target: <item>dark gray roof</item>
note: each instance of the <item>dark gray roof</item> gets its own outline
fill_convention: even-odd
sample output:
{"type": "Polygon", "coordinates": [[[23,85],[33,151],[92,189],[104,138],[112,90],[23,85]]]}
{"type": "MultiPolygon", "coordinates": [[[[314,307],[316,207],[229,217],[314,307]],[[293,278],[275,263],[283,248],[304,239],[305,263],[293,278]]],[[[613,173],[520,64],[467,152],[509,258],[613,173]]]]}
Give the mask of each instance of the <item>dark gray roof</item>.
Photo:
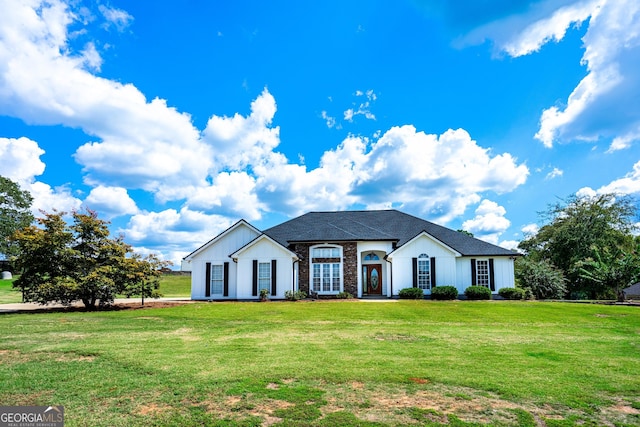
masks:
{"type": "Polygon", "coordinates": [[[640,283],[636,283],[622,290],[628,295],[640,295],[640,283]]]}
{"type": "Polygon", "coordinates": [[[512,256],[518,254],[513,251],[485,242],[462,233],[396,210],[373,210],[365,211],[311,212],[268,229],[263,232],[287,248],[291,243],[316,242],[373,241],[392,241],[401,246],[424,231],[441,242],[462,254],[468,256],[512,256]]]}

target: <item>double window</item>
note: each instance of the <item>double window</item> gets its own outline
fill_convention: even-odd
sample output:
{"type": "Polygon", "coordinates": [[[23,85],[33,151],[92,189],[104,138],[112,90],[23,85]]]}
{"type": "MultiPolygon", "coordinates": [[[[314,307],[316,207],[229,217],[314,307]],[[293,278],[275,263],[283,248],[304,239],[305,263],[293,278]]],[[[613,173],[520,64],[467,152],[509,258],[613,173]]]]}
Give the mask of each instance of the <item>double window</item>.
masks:
{"type": "Polygon", "coordinates": [[[310,248],[311,262],[311,290],[317,293],[334,294],[340,292],[342,287],[342,248],[338,246],[321,246],[310,248]]]}

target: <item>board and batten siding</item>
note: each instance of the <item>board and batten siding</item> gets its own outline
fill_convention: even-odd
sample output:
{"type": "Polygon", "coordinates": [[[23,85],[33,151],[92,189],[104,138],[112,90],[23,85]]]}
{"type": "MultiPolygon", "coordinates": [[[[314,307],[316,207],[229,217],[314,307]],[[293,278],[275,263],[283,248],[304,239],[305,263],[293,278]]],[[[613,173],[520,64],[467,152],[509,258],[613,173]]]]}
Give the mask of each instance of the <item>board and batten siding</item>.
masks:
{"type": "Polygon", "coordinates": [[[269,298],[276,299],[284,299],[285,291],[293,289],[293,261],[291,253],[281,246],[267,239],[262,239],[241,252],[237,260],[237,299],[244,300],[255,299],[258,297],[253,294],[253,266],[254,260],[258,262],[267,262],[272,263],[275,259],[276,263],[276,295],[269,294],[269,298]]]}
{"type": "Polygon", "coordinates": [[[420,255],[424,253],[430,258],[435,257],[436,267],[436,286],[454,285],[456,281],[456,255],[453,251],[427,235],[422,235],[402,246],[392,253],[393,295],[397,295],[401,289],[406,288],[413,287],[413,269],[412,260],[420,255]]]}
{"type": "Polygon", "coordinates": [[[229,275],[228,279],[229,291],[228,299],[236,299],[237,267],[229,255],[253,240],[258,236],[258,232],[243,224],[238,224],[238,226],[230,230],[225,234],[218,236],[210,246],[204,248],[191,259],[191,299],[198,300],[213,298],[206,296],[205,281],[206,283],[206,263],[219,264],[229,263],[229,275]]]}
{"type": "Polygon", "coordinates": [[[496,295],[501,288],[510,287],[515,287],[514,268],[513,264],[514,262],[513,257],[495,256],[482,256],[466,257],[461,257],[456,260],[456,271],[457,279],[456,286],[460,294],[463,294],[465,289],[470,286],[475,285],[472,281],[471,259],[484,260],[493,259],[494,276],[495,284],[495,289],[492,293],[496,295]]]}

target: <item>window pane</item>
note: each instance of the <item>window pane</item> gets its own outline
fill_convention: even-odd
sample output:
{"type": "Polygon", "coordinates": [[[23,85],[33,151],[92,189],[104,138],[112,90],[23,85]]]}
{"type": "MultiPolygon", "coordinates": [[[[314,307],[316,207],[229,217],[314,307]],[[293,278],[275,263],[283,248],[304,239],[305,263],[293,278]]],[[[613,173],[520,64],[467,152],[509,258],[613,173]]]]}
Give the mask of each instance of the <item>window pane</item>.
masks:
{"type": "Polygon", "coordinates": [[[477,281],[476,285],[483,286],[489,286],[489,275],[488,260],[477,260],[476,263],[476,281],[477,281]]]}
{"type": "Polygon", "coordinates": [[[318,292],[320,291],[320,287],[321,279],[320,271],[321,265],[319,264],[313,264],[313,280],[312,287],[313,291],[318,292]]]}
{"type": "Polygon", "coordinates": [[[330,291],[330,273],[331,275],[330,269],[331,265],[329,264],[322,264],[322,292],[326,292],[330,291]]]}
{"type": "Polygon", "coordinates": [[[418,287],[421,289],[430,289],[431,285],[430,284],[430,263],[428,259],[419,258],[417,267],[418,267],[417,275],[418,283],[418,287]]]}
{"type": "Polygon", "coordinates": [[[223,294],[223,265],[211,265],[211,294],[223,294]]]}
{"type": "Polygon", "coordinates": [[[269,290],[271,282],[271,263],[267,262],[268,263],[258,263],[258,290],[265,289],[269,290]]]}
{"type": "Polygon", "coordinates": [[[334,263],[336,264],[332,264],[332,289],[335,293],[340,291],[340,264],[334,263]]]}

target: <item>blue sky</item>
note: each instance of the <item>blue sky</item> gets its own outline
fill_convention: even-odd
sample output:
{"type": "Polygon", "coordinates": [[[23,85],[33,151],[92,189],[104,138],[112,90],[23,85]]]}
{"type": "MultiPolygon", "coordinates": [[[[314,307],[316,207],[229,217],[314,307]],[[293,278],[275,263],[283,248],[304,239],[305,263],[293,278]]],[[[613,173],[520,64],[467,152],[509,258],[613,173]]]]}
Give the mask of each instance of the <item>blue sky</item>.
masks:
{"type": "Polygon", "coordinates": [[[225,2],[196,0],[177,2],[74,1],[0,0],[0,174],[17,181],[35,196],[34,209],[70,211],[85,206],[97,211],[141,253],[155,252],[175,262],[242,217],[262,229],[305,212],[317,210],[396,208],[455,229],[463,228],[488,241],[511,248],[540,225],[538,211],[572,194],[591,195],[604,192],[637,195],[640,189],[640,5],[635,0],[449,1],[258,2],[250,1],[225,2]]]}

